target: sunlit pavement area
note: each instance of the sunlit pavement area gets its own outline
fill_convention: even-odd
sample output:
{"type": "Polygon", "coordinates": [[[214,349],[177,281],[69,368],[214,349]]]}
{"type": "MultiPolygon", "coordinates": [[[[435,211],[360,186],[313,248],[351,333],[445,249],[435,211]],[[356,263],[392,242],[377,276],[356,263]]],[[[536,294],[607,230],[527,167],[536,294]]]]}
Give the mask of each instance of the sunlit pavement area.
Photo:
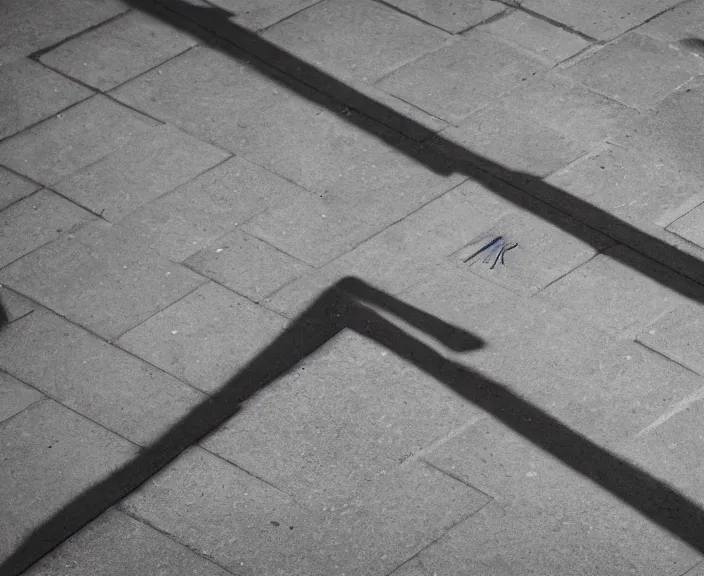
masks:
{"type": "Polygon", "coordinates": [[[3,0],[0,11],[0,569],[4,575],[393,576],[704,576],[704,0],[161,0],[3,0]]]}

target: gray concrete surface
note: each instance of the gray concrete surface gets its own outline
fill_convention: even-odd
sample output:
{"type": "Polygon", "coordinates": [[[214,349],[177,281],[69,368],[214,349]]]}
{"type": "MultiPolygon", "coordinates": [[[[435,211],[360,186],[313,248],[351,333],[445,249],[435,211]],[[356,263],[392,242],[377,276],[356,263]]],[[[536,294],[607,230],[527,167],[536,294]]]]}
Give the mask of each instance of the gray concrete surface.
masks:
{"type": "Polygon", "coordinates": [[[0,20],[0,299],[6,324],[0,327],[0,574],[50,576],[67,574],[126,575],[595,576],[701,576],[704,572],[704,418],[704,221],[702,107],[704,100],[704,1],[412,0],[168,0],[157,10],[148,0],[10,0],[0,20]],[[300,317],[330,286],[352,275],[384,292],[345,285],[363,305],[300,317]],[[129,477],[138,458],[153,458],[159,471],[140,486],[129,477]],[[225,422],[193,439],[182,426],[204,426],[210,412],[225,422]],[[483,248],[498,235],[514,247],[503,254],[483,248]],[[232,381],[261,390],[232,399],[232,381]],[[186,449],[167,463],[171,443],[186,449]],[[289,369],[265,378],[280,359],[289,369]],[[326,336],[309,355],[311,334],[326,336]]]}

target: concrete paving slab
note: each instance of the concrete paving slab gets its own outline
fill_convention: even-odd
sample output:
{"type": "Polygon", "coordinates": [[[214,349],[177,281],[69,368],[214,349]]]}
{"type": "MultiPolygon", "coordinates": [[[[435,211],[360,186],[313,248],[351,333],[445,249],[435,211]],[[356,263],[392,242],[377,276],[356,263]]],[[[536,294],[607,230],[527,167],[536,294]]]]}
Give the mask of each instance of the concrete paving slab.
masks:
{"type": "Polygon", "coordinates": [[[545,68],[541,63],[490,35],[473,30],[459,40],[399,69],[379,82],[377,86],[405,100],[434,115],[454,123],[471,113],[486,106],[497,97],[545,68]]]}
{"type": "Polygon", "coordinates": [[[603,48],[589,57],[579,61],[564,72],[590,89],[630,106],[638,108],[652,108],[661,100],[704,71],[704,64],[701,59],[672,45],[638,33],[630,33],[603,48]]]}
{"type": "Polygon", "coordinates": [[[0,166],[0,211],[15,202],[16,202],[38,190],[41,186],[10,171],[0,166]]]}
{"type": "Polygon", "coordinates": [[[40,61],[46,65],[101,91],[106,91],[156,66],[197,44],[195,37],[191,37],[155,18],[138,11],[131,11],[60,45],[40,57],[40,61]]]}
{"type": "Polygon", "coordinates": [[[343,333],[298,365],[295,370],[261,392],[221,429],[202,443],[206,448],[273,484],[307,505],[319,510],[331,506],[353,494],[357,486],[371,481],[380,475],[389,474],[403,461],[477,416],[477,410],[428,376],[378,345],[352,333],[343,333]]]}
{"type": "Polygon", "coordinates": [[[452,33],[459,33],[497,15],[506,10],[506,5],[490,0],[471,0],[467,2],[462,2],[455,0],[443,0],[439,2],[432,0],[389,0],[387,3],[426,22],[452,33]]]}
{"type": "Polygon", "coordinates": [[[523,115],[541,124],[566,135],[586,148],[590,148],[619,132],[621,124],[639,115],[636,111],[610,99],[590,91],[573,80],[553,70],[546,74],[531,78],[507,93],[499,99],[499,104],[510,110],[517,110],[523,115]]]}
{"type": "MultiPolygon", "coordinates": [[[[243,112],[251,108],[261,112],[275,97],[288,97],[288,91],[241,61],[217,51],[203,47],[196,47],[160,66],[114,89],[111,94],[116,99],[163,121],[174,124],[185,131],[209,142],[213,142],[233,152],[235,144],[240,142],[243,121],[241,117],[243,112]]],[[[242,53],[242,61],[250,59],[242,53]]],[[[266,118],[258,120],[266,122],[266,118]]]]}
{"type": "Polygon", "coordinates": [[[101,96],[97,95],[26,131],[0,143],[0,162],[15,171],[45,185],[51,184],[96,161],[124,145],[138,134],[159,123],[101,96]]]}
{"type": "Polygon", "coordinates": [[[454,156],[457,145],[473,154],[478,155],[472,160],[476,165],[500,177],[508,170],[522,172],[538,177],[544,176],[566,165],[586,152],[582,144],[573,140],[565,134],[533,120],[517,111],[501,106],[489,106],[466,118],[459,126],[452,126],[442,131],[436,139],[430,141],[430,147],[454,156]]]}
{"type": "Polygon", "coordinates": [[[662,101],[652,113],[643,114],[622,126],[620,131],[614,135],[613,142],[626,148],[645,153],[649,156],[673,167],[681,169],[699,178],[704,178],[704,173],[698,151],[704,144],[704,139],[697,126],[702,115],[702,104],[704,100],[704,83],[697,79],[662,101]]]}
{"type": "Polygon", "coordinates": [[[311,196],[302,198],[297,203],[269,210],[253,218],[242,226],[243,230],[312,266],[322,266],[351,249],[383,228],[385,224],[393,222],[394,218],[381,220],[385,215],[380,214],[378,220],[367,221],[335,202],[311,196]]]}
{"type": "Polygon", "coordinates": [[[92,91],[28,59],[24,59],[0,67],[0,140],[8,137],[90,96],[92,91]]]}
{"type": "Polygon", "coordinates": [[[65,233],[69,233],[95,219],[95,216],[73,203],[51,191],[44,189],[20,201],[0,212],[0,267],[4,267],[21,257],[39,247],[50,242],[65,233]]]}
{"type": "Polygon", "coordinates": [[[0,485],[4,486],[0,494],[0,531],[3,535],[0,545],[0,558],[5,559],[39,524],[48,519],[70,501],[135,456],[137,451],[134,445],[51,400],[45,400],[35,404],[0,425],[0,449],[4,463],[0,470],[0,485]]]}
{"type": "Polygon", "coordinates": [[[677,42],[704,37],[704,5],[696,1],[682,2],[639,27],[638,32],[666,42],[677,42]]]}
{"type": "Polygon", "coordinates": [[[140,574],[146,576],[161,576],[167,573],[186,573],[196,576],[228,576],[230,573],[147,525],[115,509],[111,508],[24,573],[28,576],[59,576],[69,569],[77,576],[126,576],[130,574],[140,574]]]}
{"type": "MultiPolygon", "coordinates": [[[[580,516],[583,510],[567,511],[558,507],[543,509],[527,504],[519,508],[506,509],[492,502],[476,514],[452,529],[442,538],[419,554],[419,562],[429,569],[429,574],[514,576],[524,574],[554,575],[567,573],[582,576],[598,574],[629,575],[636,574],[677,576],[698,562],[699,557],[666,532],[652,527],[636,513],[619,508],[620,518],[613,511],[607,523],[594,523],[602,518],[580,516]]],[[[618,505],[611,501],[598,507],[598,512],[605,516],[618,505]]]]}
{"type": "Polygon", "coordinates": [[[355,496],[327,510],[321,522],[324,532],[321,549],[329,573],[386,575],[398,565],[409,560],[453,525],[481,509],[490,500],[487,496],[421,462],[409,462],[390,474],[381,476],[359,487],[355,496]]]}
{"type": "Polygon", "coordinates": [[[580,52],[590,45],[587,40],[562,28],[557,27],[545,20],[533,16],[522,10],[515,10],[478,28],[479,30],[493,34],[505,41],[516,45],[531,52],[537,58],[548,64],[555,65],[580,52]]]}
{"type": "Polygon", "coordinates": [[[180,418],[205,398],[203,394],[131,355],[103,341],[48,311],[36,311],[4,329],[0,345],[0,367],[70,408],[137,444],[146,445],[155,440],[180,418]]]}
{"type": "Polygon", "coordinates": [[[115,338],[198,287],[205,279],[178,265],[168,262],[135,241],[125,229],[113,227],[102,220],[87,225],[74,234],[68,234],[15,262],[0,273],[0,281],[39,302],[61,315],[106,338],[115,338]]]}
{"type": "Polygon", "coordinates": [[[676,407],[664,413],[646,427],[635,437],[623,442],[618,450],[651,474],[672,486],[682,494],[701,505],[704,494],[700,479],[703,471],[702,460],[702,441],[704,434],[702,427],[704,389],[699,389],[676,407]]]}
{"type": "Polygon", "coordinates": [[[704,374],[704,357],[700,349],[701,336],[704,332],[704,316],[698,307],[682,306],[665,315],[638,335],[638,341],[661,354],[690,369],[700,374],[704,374]]]}
{"type": "Polygon", "coordinates": [[[187,182],[199,174],[228,158],[230,154],[184,133],[171,125],[163,125],[141,133],[121,148],[54,185],[54,189],[112,223],[119,220],[137,208],[187,182]]]}
{"type": "Polygon", "coordinates": [[[572,310],[586,321],[612,334],[633,337],[660,317],[689,300],[669,286],[678,286],[696,295],[701,289],[699,285],[624,246],[619,245],[605,252],[546,288],[541,294],[550,301],[572,310]],[[662,284],[637,272],[632,266],[648,268],[658,277],[664,279],[662,284]],[[630,266],[611,258],[611,254],[633,264],[630,266]]]}
{"type": "Polygon", "coordinates": [[[223,386],[259,352],[273,340],[285,328],[285,319],[214,283],[208,283],[122,336],[118,342],[120,346],[205,392],[213,392],[223,386]]]}
{"type": "Polygon", "coordinates": [[[369,0],[361,0],[351,3],[340,0],[325,0],[269,28],[262,34],[265,39],[334,76],[343,79],[353,79],[372,84],[388,73],[417,58],[442,46],[450,38],[447,34],[380,3],[369,0]]]}
{"type": "Polygon", "coordinates": [[[191,449],[156,479],[124,501],[123,509],[178,539],[236,573],[249,574],[299,574],[360,573],[382,576],[408,558],[451,523],[481,507],[487,498],[470,488],[434,470],[417,465],[407,468],[385,485],[388,489],[375,494],[372,486],[369,500],[363,503],[352,500],[336,509],[316,514],[295,503],[288,495],[201,449],[191,449]]]}
{"type": "Polygon", "coordinates": [[[262,30],[302,10],[319,2],[321,0],[214,0],[213,4],[234,13],[232,20],[245,28],[252,30],[262,30]]]}
{"type": "Polygon", "coordinates": [[[28,386],[5,372],[0,372],[0,423],[21,412],[28,407],[44,398],[44,396],[37,390],[28,386]]]}
{"type": "MultiPolygon", "coordinates": [[[[700,246],[704,246],[704,235],[701,229],[703,217],[704,218],[701,203],[699,205],[682,216],[667,226],[668,230],[700,246]]],[[[696,199],[700,199],[699,194],[696,199]]]]}
{"type": "Polygon", "coordinates": [[[119,222],[120,226],[125,227],[143,243],[173,261],[182,261],[235,227],[268,208],[295,202],[309,193],[268,170],[239,157],[233,157],[178,188],[140,208],[119,222]]]}
{"type": "Polygon", "coordinates": [[[87,28],[94,26],[127,10],[127,6],[119,0],[100,0],[93,2],[82,0],[9,0],[3,4],[3,44],[0,48],[0,65],[15,61],[40,49],[46,48],[87,28]]]}
{"type": "Polygon", "coordinates": [[[8,322],[11,323],[20,318],[41,307],[32,302],[18,293],[0,285],[0,300],[4,309],[8,316],[8,322]]]}
{"type": "Polygon", "coordinates": [[[289,496],[255,477],[200,448],[192,448],[120,504],[120,509],[176,539],[206,558],[211,559],[236,574],[307,575],[324,575],[323,567],[317,562],[315,547],[319,544],[316,524],[312,521],[312,515],[296,505],[289,496]]]}
{"type": "MultiPolygon", "coordinates": [[[[604,446],[616,448],[701,502],[701,377],[667,358],[679,354],[694,367],[691,345],[698,337],[694,313],[674,321],[686,298],[648,279],[651,261],[605,266],[600,255],[549,287],[566,284],[558,302],[530,295],[593,255],[594,249],[541,220],[549,210],[510,188],[492,192],[473,182],[446,193],[466,177],[413,159],[417,144],[450,122],[461,125],[468,117],[451,111],[467,107],[479,133],[474,152],[550,179],[568,193],[535,192],[569,214],[569,194],[585,199],[672,248],[702,259],[704,250],[664,226],[696,238],[702,180],[699,125],[704,83],[695,79],[642,114],[548,68],[583,42],[562,23],[519,11],[449,41],[465,47],[442,60],[451,44],[430,55],[395,34],[372,37],[377,22],[355,29],[353,17],[369,6],[445,38],[451,37],[433,26],[463,25],[465,17],[502,6],[471,1],[450,17],[453,1],[396,0],[356,5],[314,0],[215,0],[235,12],[233,21],[258,30],[309,6],[287,22],[295,24],[330,7],[344,15],[333,32],[323,26],[311,33],[310,51],[328,33],[331,47],[318,61],[379,65],[395,59],[392,49],[362,63],[354,41],[370,52],[380,45],[418,51],[419,59],[388,77],[414,70],[408,87],[380,99],[420,123],[393,119],[378,106],[361,107],[417,141],[410,142],[355,113],[361,93],[378,98],[386,80],[373,87],[356,78],[334,106],[310,88],[288,87],[249,67],[248,59],[197,46],[119,87],[110,94],[196,137],[241,155],[193,179],[132,203],[137,210],[113,226],[97,221],[39,248],[0,272],[12,322],[0,331],[0,350],[10,350],[17,379],[26,372],[81,400],[70,406],[140,442],[180,402],[167,385],[187,376],[210,393],[281,332],[287,321],[230,291],[159,258],[183,261],[197,253],[221,260],[225,251],[211,253],[223,235],[292,254],[317,267],[270,295],[246,293],[291,318],[332,282],[352,273],[485,340],[482,349],[456,354],[391,314],[391,321],[459,364],[493,378],[604,446]],[[521,235],[499,272],[462,264],[457,257],[483,233],[521,235]],[[71,319],[109,339],[122,335],[146,363],[68,323],[71,319]],[[117,411],[123,394],[140,400],[137,418],[117,411]],[[32,339],[46,317],[57,321],[35,346],[32,339]],[[60,320],[39,303],[69,317],[60,320]],[[592,152],[574,163],[571,153],[592,152]]],[[[117,550],[129,573],[178,566],[208,571],[169,536],[238,574],[404,574],[517,574],[633,574],[681,576],[701,558],[613,498],[540,461],[531,445],[502,443],[500,430],[489,433],[484,446],[465,435],[481,413],[432,378],[370,342],[347,331],[242,407],[241,413],[211,439],[221,457],[197,448],[188,467],[178,463],[148,485],[129,517],[119,515],[63,557],[58,555],[46,569],[61,573],[67,562],[87,562],[78,571],[116,568],[107,558],[117,550]],[[444,447],[449,446],[448,462],[466,466],[503,492],[484,508],[487,496],[421,461],[444,447]],[[459,521],[456,535],[440,536],[459,521]],[[451,444],[461,437],[471,450],[451,444]]],[[[132,139],[171,130],[114,103],[98,106],[100,95],[67,110],[92,108],[59,129],[56,117],[0,143],[0,164],[50,187],[77,172],[94,176],[85,197],[118,200],[111,190],[134,192],[140,165],[155,191],[162,178],[132,139]],[[110,162],[115,177],[95,175],[110,162]]],[[[616,79],[645,101],[674,78],[669,49],[684,60],[699,52],[697,12],[691,12],[685,39],[662,16],[614,45],[619,57],[653,71],[656,87],[638,88],[632,65],[616,79]],[[654,61],[640,45],[621,51],[629,37],[655,48],[654,61]]],[[[92,37],[119,73],[130,74],[153,56],[140,48],[133,62],[107,46],[123,22],[143,19],[135,12],[65,44],[66,69],[83,62],[71,48],[92,37]]],[[[249,253],[252,282],[241,288],[240,260],[211,274],[240,290],[284,283],[281,268],[249,253]]],[[[588,21],[609,30],[653,7],[620,0],[588,21]]],[[[52,492],[51,475],[39,469],[19,496],[44,515],[45,505],[28,497],[52,492]]],[[[8,186],[10,210],[39,194],[24,183],[8,186]]],[[[0,430],[48,402],[44,399],[0,423],[0,430]]],[[[644,241],[641,249],[667,263],[667,251],[644,241]]],[[[23,446],[30,464],[47,460],[35,445],[23,446]]],[[[308,72],[297,80],[321,88],[322,79],[308,72]]],[[[576,20],[589,18],[583,7],[573,7],[576,20]]],[[[577,65],[596,61],[608,46],[577,65]]]]}
{"type": "Polygon", "coordinates": [[[547,408],[550,413],[600,445],[609,448],[617,447],[619,442],[636,434],[700,389],[703,383],[702,379],[685,368],[638,344],[626,341],[613,343],[575,369],[570,379],[564,379],[558,389],[546,389],[531,396],[538,404],[547,408]]]}
{"type": "MultiPolygon", "coordinates": [[[[303,198],[298,202],[272,209],[255,217],[242,227],[245,231],[314,266],[321,266],[350,250],[376,232],[402,218],[466,179],[461,175],[437,175],[414,159],[396,150],[385,149],[369,135],[361,136],[357,131],[347,136],[361,138],[361,143],[353,141],[342,149],[350,154],[343,173],[332,172],[325,176],[325,158],[314,156],[315,149],[303,152],[305,163],[300,160],[302,146],[288,148],[292,163],[304,169],[308,176],[320,174],[327,179],[329,190],[321,190],[320,195],[303,198]],[[312,170],[305,170],[309,165],[312,170]]],[[[344,155],[340,155],[337,161],[341,166],[344,155]]],[[[314,185],[318,188],[326,182],[318,182],[314,185]]]]}
{"type": "Polygon", "coordinates": [[[239,230],[236,230],[227,234],[184,261],[184,265],[253,300],[258,302],[285,284],[308,272],[311,268],[299,260],[254,237],[239,230]]]}
{"type": "Polygon", "coordinates": [[[549,0],[524,0],[522,6],[595,38],[599,40],[609,40],[618,36],[658,14],[679,3],[679,0],[598,0],[592,3],[586,4],[577,0],[569,0],[565,2],[556,3],[549,0]]]}
{"type": "Polygon", "coordinates": [[[704,202],[700,192],[700,178],[643,153],[624,149],[617,146],[606,146],[547,177],[547,182],[606,211],[611,214],[642,229],[653,225],[666,226],[693,202],[704,202]]]}
{"type": "Polygon", "coordinates": [[[451,575],[466,560],[489,564],[503,562],[511,574],[653,574],[680,574],[698,561],[700,555],[601,488],[573,471],[558,460],[489,417],[477,423],[435,450],[430,459],[434,465],[474,485],[494,498],[493,502],[420,554],[419,561],[435,569],[448,567],[451,575]]]}

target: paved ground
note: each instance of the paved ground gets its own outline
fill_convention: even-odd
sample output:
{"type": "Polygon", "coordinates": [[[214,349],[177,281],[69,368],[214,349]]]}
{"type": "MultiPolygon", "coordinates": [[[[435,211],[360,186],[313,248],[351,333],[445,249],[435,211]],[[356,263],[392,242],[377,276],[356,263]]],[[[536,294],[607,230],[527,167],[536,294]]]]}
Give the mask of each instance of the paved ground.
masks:
{"type": "Polygon", "coordinates": [[[618,576],[704,576],[704,187],[704,0],[506,0],[172,0],[158,7],[144,0],[10,0],[3,3],[0,30],[0,296],[7,319],[0,337],[0,573],[40,575],[121,575],[618,576]]]}

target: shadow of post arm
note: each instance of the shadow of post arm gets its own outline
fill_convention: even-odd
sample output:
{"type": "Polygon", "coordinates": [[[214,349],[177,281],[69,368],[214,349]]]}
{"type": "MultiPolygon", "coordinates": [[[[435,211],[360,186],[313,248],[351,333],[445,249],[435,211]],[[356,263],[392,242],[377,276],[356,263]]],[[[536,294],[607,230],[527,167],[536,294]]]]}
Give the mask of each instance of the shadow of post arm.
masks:
{"type": "Polygon", "coordinates": [[[612,452],[598,445],[530,402],[521,398],[503,385],[444,357],[430,347],[402,330],[369,308],[356,306],[354,313],[350,314],[349,328],[383,346],[427,373],[541,449],[549,453],[576,472],[584,476],[612,494],[647,518],[665,529],[700,552],[704,552],[704,512],[698,504],[671,487],[612,452]]]}
{"type": "Polygon", "coordinates": [[[389,312],[411,325],[421,330],[452,350],[462,352],[480,349],[485,344],[483,340],[459,327],[448,323],[400,300],[352,276],[339,280],[336,286],[339,290],[350,295],[356,302],[366,302],[389,312]]]}
{"type": "Polygon", "coordinates": [[[518,397],[505,387],[444,357],[384,318],[359,300],[385,308],[432,336],[445,338],[443,331],[451,329],[478,345],[482,341],[458,327],[453,327],[354,278],[346,278],[326,291],[278,337],[249,363],[217,393],[197,406],[133,459],[71,501],[29,535],[11,555],[0,564],[0,576],[16,576],[110,507],[116,504],[156,474],[170,462],[236,414],[242,402],[283,374],[346,328],[372,339],[443,383],[579,473],[584,475],[703,553],[704,515],[697,505],[663,483],[582,436],[535,406],[518,397]],[[426,332],[424,322],[430,322],[432,329],[426,332]],[[409,311],[411,320],[404,316],[409,311]]]}

